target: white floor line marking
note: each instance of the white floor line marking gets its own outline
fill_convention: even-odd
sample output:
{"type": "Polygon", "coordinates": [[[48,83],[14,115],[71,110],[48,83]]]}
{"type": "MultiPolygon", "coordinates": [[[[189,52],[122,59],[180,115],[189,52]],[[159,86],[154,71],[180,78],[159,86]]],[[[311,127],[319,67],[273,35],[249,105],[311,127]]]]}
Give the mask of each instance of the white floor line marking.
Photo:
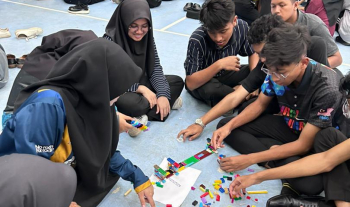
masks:
{"type": "MultiPolygon", "coordinates": [[[[86,18],[94,19],[103,21],[108,22],[109,20],[110,19],[106,19],[97,17],[90,16],[88,13],[88,15],[84,14],[72,14],[66,11],[64,11],[53,9],[43,7],[39,6],[22,3],[8,0],[0,0],[1,1],[16,4],[24,6],[36,8],[45,10],[57,12],[67,14],[75,15],[86,18]]],[[[180,36],[190,37],[190,35],[174,32],[169,31],[165,31],[165,29],[169,28],[174,25],[186,19],[186,17],[183,17],[175,22],[161,29],[153,29],[154,31],[166,33],[172,34],[180,36]]]]}
{"type": "Polygon", "coordinates": [[[173,26],[181,22],[187,18],[185,17],[182,18],[166,26],[161,29],[160,30],[160,31],[164,31],[173,26]]]}

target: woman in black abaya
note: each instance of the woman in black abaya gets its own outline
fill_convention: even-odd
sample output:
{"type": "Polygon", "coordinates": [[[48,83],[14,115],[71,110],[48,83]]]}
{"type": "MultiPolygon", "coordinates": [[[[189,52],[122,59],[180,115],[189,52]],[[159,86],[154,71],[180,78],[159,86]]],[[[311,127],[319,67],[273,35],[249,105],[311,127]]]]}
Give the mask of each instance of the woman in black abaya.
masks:
{"type": "Polygon", "coordinates": [[[0,172],[2,178],[0,182],[0,203],[17,206],[35,207],[48,206],[67,206],[72,200],[85,207],[96,207],[120,178],[133,182],[135,190],[138,194],[142,205],[145,205],[145,199],[154,207],[152,184],[139,168],[126,159],[116,150],[119,138],[119,123],[114,104],[110,107],[110,100],[124,93],[131,85],[139,80],[142,74],[140,69],[119,46],[103,38],[99,38],[75,47],[71,52],[59,59],[45,79],[33,84],[21,91],[15,104],[14,114],[8,121],[0,137],[0,162],[2,166],[0,172]],[[67,174],[49,174],[57,166],[67,167],[63,163],[74,168],[72,181],[65,186],[67,174]],[[75,183],[77,179],[76,192],[66,195],[75,183]],[[13,174],[25,171],[25,175],[20,179],[13,174]],[[46,158],[46,160],[32,160],[32,156],[46,158]],[[19,154],[24,154],[29,157],[15,158],[19,154]],[[18,192],[14,195],[6,196],[8,192],[18,192]],[[41,166],[32,171],[30,166],[41,166]],[[16,166],[16,171],[6,170],[16,166]],[[28,178],[28,182],[23,181],[28,178]],[[22,165],[22,169],[18,170],[22,165]]]}

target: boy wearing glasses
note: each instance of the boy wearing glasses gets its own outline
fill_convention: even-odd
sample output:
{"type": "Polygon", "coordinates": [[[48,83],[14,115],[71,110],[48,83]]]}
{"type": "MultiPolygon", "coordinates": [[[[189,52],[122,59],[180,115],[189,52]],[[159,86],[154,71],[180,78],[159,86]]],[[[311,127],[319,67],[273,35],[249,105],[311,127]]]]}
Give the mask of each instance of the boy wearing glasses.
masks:
{"type": "MultiPolygon", "coordinates": [[[[291,203],[300,204],[296,207],[303,206],[326,206],[334,204],[338,207],[350,206],[350,196],[349,192],[350,182],[350,155],[349,151],[350,147],[350,140],[341,132],[333,127],[329,127],[318,132],[315,137],[315,141],[314,145],[316,154],[308,156],[283,166],[266,170],[256,173],[244,176],[237,177],[230,185],[230,192],[235,195],[240,196],[249,187],[267,180],[293,178],[311,176],[322,173],[323,181],[317,184],[324,188],[326,198],[311,199],[296,196],[291,194],[287,195],[278,195],[271,198],[267,201],[267,207],[292,206],[291,203]],[[329,202],[325,204],[325,199],[329,202]]],[[[347,95],[346,99],[342,101],[343,103],[342,111],[344,116],[350,125],[350,110],[349,106],[350,96],[350,73],[342,81],[340,90],[347,95]]],[[[347,130],[350,130],[349,125],[347,130]]]]}
{"type": "MultiPolygon", "coordinates": [[[[343,96],[339,91],[339,84],[340,76],[333,70],[306,57],[306,52],[310,38],[305,28],[299,26],[285,25],[285,27],[275,28],[269,33],[264,47],[261,52],[261,58],[268,69],[262,68],[267,74],[257,100],[244,109],[239,115],[232,119],[227,118],[220,121],[217,128],[212,137],[212,144],[215,148],[223,146],[223,140],[242,155],[222,159],[220,165],[222,169],[229,172],[241,170],[253,164],[257,164],[269,168],[281,166],[301,158],[301,155],[312,152],[315,135],[322,129],[336,125],[341,126],[340,120],[341,112],[341,101],[343,96]],[[279,114],[274,115],[268,114],[259,116],[276,95],[280,110],[279,114]]],[[[309,195],[319,194],[323,189],[316,184],[322,181],[322,177],[319,175],[298,179],[288,179],[287,189],[293,188],[297,192],[309,195]]]]}
{"type": "Polygon", "coordinates": [[[235,6],[233,1],[221,0],[208,0],[203,5],[200,14],[200,19],[202,26],[196,29],[192,34],[189,41],[187,55],[184,65],[186,72],[186,79],[185,84],[188,91],[193,97],[202,101],[212,107],[214,106],[229,93],[233,92],[235,87],[248,76],[250,70],[254,69],[258,61],[258,57],[254,52],[247,40],[248,24],[235,16],[235,6]],[[249,65],[241,66],[238,54],[242,56],[249,56],[249,65]]]}

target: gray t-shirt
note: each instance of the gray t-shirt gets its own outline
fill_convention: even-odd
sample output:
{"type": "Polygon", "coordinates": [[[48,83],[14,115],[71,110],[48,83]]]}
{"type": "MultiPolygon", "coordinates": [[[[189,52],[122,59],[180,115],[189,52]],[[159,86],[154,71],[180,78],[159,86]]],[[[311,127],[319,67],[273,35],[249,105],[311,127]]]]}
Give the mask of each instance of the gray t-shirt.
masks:
{"type": "Polygon", "coordinates": [[[327,55],[328,57],[333,55],[339,50],[327,27],[323,21],[317,16],[313,14],[305,13],[304,13],[299,10],[298,11],[298,16],[297,23],[301,25],[305,25],[308,29],[311,36],[317,36],[321,37],[325,40],[327,47],[327,55]]]}

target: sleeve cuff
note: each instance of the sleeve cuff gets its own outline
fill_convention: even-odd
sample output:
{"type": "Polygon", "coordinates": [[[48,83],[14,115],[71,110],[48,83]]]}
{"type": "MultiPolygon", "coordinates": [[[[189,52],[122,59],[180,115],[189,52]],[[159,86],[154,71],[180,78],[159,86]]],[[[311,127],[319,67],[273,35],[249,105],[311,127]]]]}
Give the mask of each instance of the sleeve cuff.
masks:
{"type": "Polygon", "coordinates": [[[144,190],[150,186],[151,185],[153,184],[149,181],[151,180],[147,180],[146,182],[142,184],[135,188],[135,192],[138,193],[144,190]]]}

